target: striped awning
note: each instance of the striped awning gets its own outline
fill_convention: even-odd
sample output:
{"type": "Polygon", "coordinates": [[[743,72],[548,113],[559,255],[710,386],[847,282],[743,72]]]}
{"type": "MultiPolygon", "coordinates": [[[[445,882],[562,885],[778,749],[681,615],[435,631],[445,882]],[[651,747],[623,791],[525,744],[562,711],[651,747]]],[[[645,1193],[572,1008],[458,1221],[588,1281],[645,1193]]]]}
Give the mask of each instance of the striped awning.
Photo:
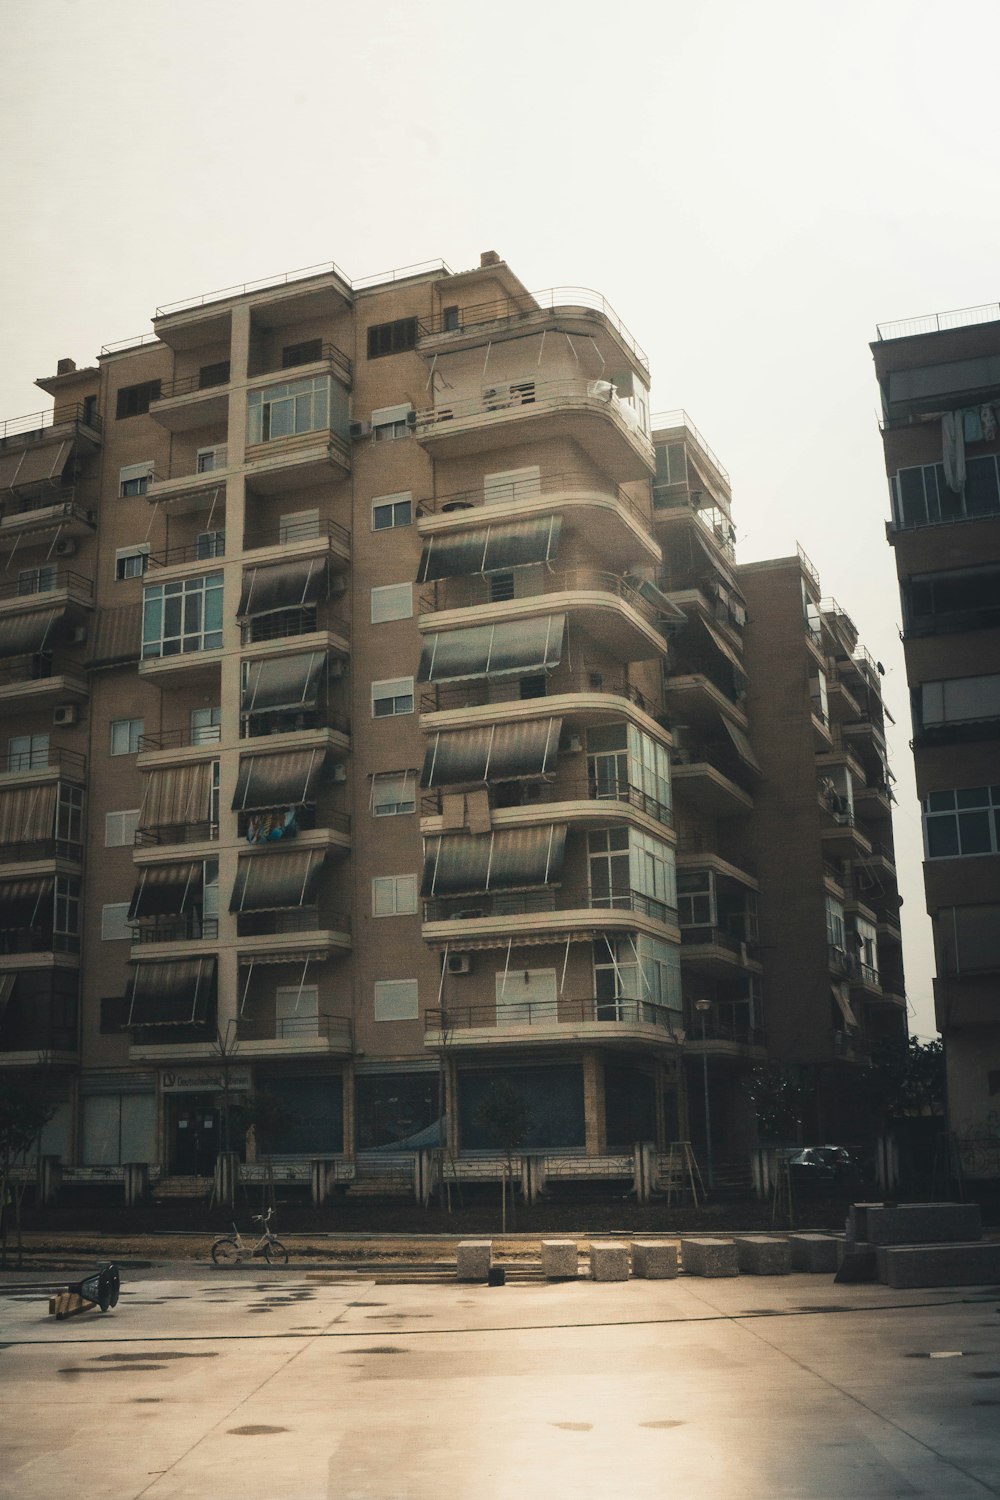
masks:
{"type": "Polygon", "coordinates": [[[326,658],[324,652],[312,652],[244,663],[244,682],[241,695],[241,711],[245,714],[316,707],[326,658]]]}
{"type": "Polygon", "coordinates": [[[93,669],[128,664],[139,661],[142,636],[143,604],[140,601],[117,608],[98,611],[92,633],[92,642],[86,665],[93,669]]]}
{"type": "Polygon", "coordinates": [[[416,581],[422,583],[448,577],[505,570],[524,565],[552,561],[557,555],[563,518],[556,515],[482,526],[460,533],[432,537],[423,548],[416,581]]]}
{"type": "Polygon", "coordinates": [[[204,880],[204,865],[202,861],[192,861],[179,864],[155,865],[144,868],[134,889],[127,916],[129,921],[159,916],[179,916],[202,899],[204,880]]]}
{"type": "Polygon", "coordinates": [[[326,596],[328,586],[327,563],[326,558],[306,558],[288,562],[250,567],[244,572],[241,596],[237,613],[238,618],[255,616],[279,610],[295,608],[315,603],[326,596]]]}
{"type": "Polygon", "coordinates": [[[493,724],[469,730],[436,733],[426,752],[421,779],[421,786],[432,787],[478,782],[509,780],[542,775],[554,770],[562,722],[560,717],[504,724],[493,724]]]}
{"type": "Polygon", "coordinates": [[[0,453],[0,491],[18,489],[34,484],[59,481],[69,459],[74,443],[65,440],[39,444],[0,453]]]}
{"type": "Polygon", "coordinates": [[[421,895],[443,897],[539,887],[558,881],[561,876],[567,830],[566,823],[521,829],[504,829],[481,835],[449,834],[426,840],[421,895]]]}
{"type": "Polygon", "coordinates": [[[326,850],[303,850],[287,853],[262,853],[241,858],[238,862],[236,878],[230,903],[230,911],[235,913],[293,909],[314,904],[326,850]]]}
{"type": "Polygon", "coordinates": [[[52,916],[52,899],[54,888],[54,876],[28,878],[0,883],[0,930],[10,931],[24,928],[31,929],[40,924],[48,925],[52,916]]]}
{"type": "Polygon", "coordinates": [[[714,627],[705,619],[698,617],[698,622],[716,648],[730,664],[738,676],[745,679],[748,675],[744,664],[735,650],[714,627]]]}
{"type": "Polygon", "coordinates": [[[51,643],[52,631],[59,617],[59,610],[46,610],[0,619],[0,657],[11,657],[31,654],[42,650],[51,643]]]}
{"type": "Polygon", "coordinates": [[[54,836],[55,816],[58,791],[57,783],[0,789],[0,845],[27,843],[42,839],[50,839],[54,836]]]}
{"type": "Polygon", "coordinates": [[[197,823],[210,820],[214,762],[210,760],[187,765],[144,771],[145,782],[139,818],[139,827],[151,827],[197,823]]]}
{"type": "Polygon", "coordinates": [[[128,1027],[187,1025],[206,1022],[216,994],[216,961],[214,957],[166,962],[138,962],[126,997],[129,1001],[128,1027]]]}
{"type": "Polygon", "coordinates": [[[484,677],[495,677],[553,670],[561,661],[566,618],[564,613],[431,634],[425,638],[417,678],[422,682],[442,682],[484,677]]]}
{"type": "Polygon", "coordinates": [[[237,786],[232,806],[236,811],[255,811],[284,806],[299,806],[315,801],[319,782],[329,754],[325,747],[279,754],[254,754],[241,758],[237,786]]]}

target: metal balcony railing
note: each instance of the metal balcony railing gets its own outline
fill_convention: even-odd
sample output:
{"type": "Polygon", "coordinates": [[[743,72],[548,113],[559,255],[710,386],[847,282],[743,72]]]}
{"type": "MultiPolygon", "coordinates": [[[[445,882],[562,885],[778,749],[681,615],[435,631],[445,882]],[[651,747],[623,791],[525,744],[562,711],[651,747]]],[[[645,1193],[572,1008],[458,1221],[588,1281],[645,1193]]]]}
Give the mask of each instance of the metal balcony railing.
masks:
{"type": "Polygon", "coordinates": [[[318,1037],[348,1049],[352,1048],[352,1020],[350,1016],[325,1013],[316,1015],[290,1016],[269,1021],[249,1015],[241,1016],[237,1022],[237,1039],[241,1041],[305,1041],[318,1037]]]}
{"type": "Polygon", "coordinates": [[[10,930],[0,930],[0,955],[10,956],[43,952],[60,952],[74,954],[80,951],[80,935],[53,931],[51,926],[39,926],[30,929],[10,930]]]}
{"type": "Polygon", "coordinates": [[[52,837],[0,844],[0,864],[59,859],[80,863],[82,859],[83,849],[80,841],[52,837]]]}
{"type": "Polygon", "coordinates": [[[264,615],[252,616],[241,623],[241,641],[243,646],[328,631],[349,641],[351,634],[350,622],[325,605],[307,606],[273,611],[264,615]]]}
{"type": "Polygon", "coordinates": [[[312,518],[301,521],[275,520],[266,525],[246,528],[244,536],[244,552],[267,547],[280,546],[292,543],[323,539],[336,542],[349,550],[351,543],[351,531],[346,527],[328,518],[312,518]]]}
{"type": "Polygon", "coordinates": [[[649,372],[648,358],[603,295],[589,288],[573,287],[556,287],[519,295],[507,295],[502,298],[460,308],[457,314],[440,314],[418,322],[418,337],[429,337],[450,332],[460,332],[492,324],[509,324],[537,315],[540,311],[567,312],[580,308],[601,314],[612,327],[645,371],[649,372]]]}
{"type": "Polygon", "coordinates": [[[522,891],[500,891],[424,901],[424,923],[480,919],[490,917],[514,917],[566,910],[630,911],[663,923],[677,924],[677,909],[636,890],[595,896],[586,888],[549,887],[522,891]]]}
{"type": "Polygon", "coordinates": [[[92,600],[94,591],[93,579],[69,570],[43,565],[37,568],[26,569],[20,578],[0,581],[0,602],[57,592],[65,592],[78,602],[88,602],[92,600]]]}
{"type": "Polygon", "coordinates": [[[706,946],[716,948],[742,958],[744,954],[747,959],[756,960],[758,951],[755,939],[748,939],[729,929],[717,926],[682,926],[681,931],[682,948],[686,946],[706,946]]]}
{"type": "Polygon", "coordinates": [[[218,939],[218,919],[214,917],[203,917],[195,910],[176,917],[160,917],[130,924],[133,945],[157,943],[200,941],[213,941],[218,939]]]}
{"type": "Polygon", "coordinates": [[[438,684],[429,686],[421,695],[420,712],[427,713],[520,700],[526,697],[540,698],[570,694],[608,694],[624,698],[651,716],[656,717],[663,714],[662,700],[609,673],[568,672],[561,670],[545,676],[525,675],[540,690],[525,694],[521,687],[521,680],[516,678],[492,679],[485,678],[451,686],[438,684]]]}
{"type": "Polygon", "coordinates": [[[598,478],[580,471],[562,471],[513,482],[506,486],[492,490],[487,498],[485,486],[449,493],[419,501],[416,508],[417,518],[434,514],[447,514],[485,507],[488,516],[505,504],[562,496],[598,494],[615,500],[649,534],[650,518],[644,509],[618,485],[604,477],[598,478]]]}
{"type": "Polygon", "coordinates": [[[639,429],[637,415],[617,396],[610,381],[571,379],[541,382],[530,380],[503,382],[496,387],[496,394],[465,397],[416,411],[415,426],[418,437],[438,433],[446,435],[450,424],[470,419],[487,418],[510,411],[527,410],[532,412],[556,410],[567,405],[583,403],[588,407],[610,410],[652,462],[653,450],[650,438],[639,429]]]}
{"type": "Polygon", "coordinates": [[[10,657],[0,662],[0,687],[12,686],[45,680],[59,674],[61,667],[57,667],[54,654],[46,652],[38,652],[26,656],[10,657]]]}
{"type": "Polygon", "coordinates": [[[71,779],[83,779],[86,771],[86,757],[79,752],[49,745],[23,751],[8,751],[6,756],[0,755],[0,775],[14,775],[42,769],[59,768],[71,779]]]}
{"type": "Polygon", "coordinates": [[[505,1000],[495,1004],[473,1005],[450,1004],[446,1007],[428,1009],[424,1013],[425,1032],[441,1032],[445,1038],[452,1032],[473,1029],[501,1030],[529,1026],[574,1025],[596,1023],[656,1026],[668,1032],[680,1031],[681,1026],[679,1013],[649,1001],[627,998],[560,998],[547,1000],[505,1000]]]}
{"type": "MultiPolygon", "coordinates": [[[[613,787],[602,787],[591,779],[570,781],[518,781],[492,784],[488,787],[491,807],[494,811],[506,808],[522,808],[561,802],[588,801],[603,804],[614,802],[626,804],[656,820],[668,828],[673,826],[672,809],[639,787],[624,783],[613,787]]],[[[424,794],[421,803],[421,816],[434,816],[443,812],[443,800],[452,789],[448,787],[440,787],[424,794]]]]}
{"type": "Polygon", "coordinates": [[[197,561],[208,561],[225,556],[226,538],[225,531],[220,529],[204,533],[192,542],[168,548],[161,552],[148,554],[147,564],[149,568],[170,566],[197,561]]]}
{"type": "Polygon", "coordinates": [[[159,396],[149,404],[153,407],[159,402],[199,392],[203,392],[215,394],[227,388],[230,382],[230,370],[228,362],[219,362],[218,366],[208,366],[204,372],[200,370],[188,376],[178,377],[168,381],[161,381],[159,396]]]}
{"type": "Polygon", "coordinates": [[[33,413],[0,421],[0,442],[12,437],[32,436],[37,433],[41,437],[49,428],[79,423],[94,432],[102,431],[101,417],[88,405],[78,403],[71,405],[60,405],[57,414],[55,410],[33,413]]]}
{"type": "Polygon", "coordinates": [[[877,334],[879,341],[914,336],[1000,320],[1000,303],[987,304],[878,324],[877,334]]]}
{"type": "MultiPolygon", "coordinates": [[[[704,1026],[704,1042],[720,1041],[753,1046],[764,1046],[766,1040],[764,1028],[747,1023],[727,1022],[710,1014],[705,1017],[704,1026]]],[[[686,1021],[686,1046],[695,1048],[702,1043],[703,1038],[701,1013],[696,1012],[686,1021]]]]}
{"type": "MultiPolygon", "coordinates": [[[[546,568],[540,572],[522,570],[523,580],[516,597],[519,599],[571,592],[599,593],[609,595],[627,604],[648,623],[655,626],[659,616],[657,611],[622,575],[587,567],[574,567],[566,569],[546,568]]],[[[491,583],[487,578],[471,576],[436,581],[419,596],[418,607],[421,614],[451,609],[475,607],[505,600],[491,597],[491,583]]]]}
{"type": "Polygon", "coordinates": [[[351,919],[349,914],[310,907],[276,911],[239,913],[237,919],[238,937],[293,935],[297,933],[328,931],[351,933],[351,919]]]}
{"type": "Polygon", "coordinates": [[[729,485],[731,476],[683,408],[664,413],[654,413],[651,418],[651,424],[653,431],[685,429],[694,444],[720,475],[729,485]]]}
{"type": "Polygon", "coordinates": [[[219,824],[205,820],[180,824],[153,825],[136,829],[134,842],[136,846],[143,847],[203,842],[217,840],[219,836],[219,824]]]}
{"type": "Polygon", "coordinates": [[[321,344],[321,351],[315,360],[297,362],[292,365],[281,365],[275,368],[270,366],[260,369],[254,369],[249,373],[252,380],[270,379],[276,381],[293,380],[298,378],[297,372],[318,363],[325,363],[338,381],[345,386],[350,386],[353,378],[353,363],[347,354],[332,342],[326,341],[321,344]]]}
{"type": "Polygon", "coordinates": [[[160,731],[156,733],[144,733],[140,736],[138,748],[140,753],[165,749],[192,746],[210,746],[221,742],[221,724],[196,727],[187,725],[174,729],[160,731]]]}

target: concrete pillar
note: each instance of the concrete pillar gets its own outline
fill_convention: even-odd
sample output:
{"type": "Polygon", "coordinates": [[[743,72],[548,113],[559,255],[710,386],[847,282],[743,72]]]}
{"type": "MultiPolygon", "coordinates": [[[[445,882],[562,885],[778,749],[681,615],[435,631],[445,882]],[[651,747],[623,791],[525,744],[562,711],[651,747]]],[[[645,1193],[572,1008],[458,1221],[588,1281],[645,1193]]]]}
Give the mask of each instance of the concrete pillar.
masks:
{"type": "Polygon", "coordinates": [[[606,1152],[606,1138],[604,1072],[602,1055],[598,1051],[587,1050],[582,1056],[585,1121],[585,1147],[588,1156],[597,1156],[606,1152]]]}
{"type": "Polygon", "coordinates": [[[238,1154],[234,1152],[225,1152],[219,1154],[216,1160],[214,1178],[215,1195],[219,1203],[230,1205],[234,1204],[239,1177],[239,1169],[240,1163],[238,1154]]]}
{"type": "Polygon", "coordinates": [[[314,1159],[311,1165],[311,1193],[313,1206],[318,1207],[328,1201],[332,1196],[337,1173],[337,1164],[333,1158],[314,1159]]]}
{"type": "Polygon", "coordinates": [[[123,1164],[123,1179],[125,1203],[127,1207],[135,1207],[147,1198],[149,1189],[149,1167],[147,1163],[141,1162],[123,1164]]]}
{"type": "Polygon", "coordinates": [[[346,1062],[343,1069],[342,1078],[343,1104],[343,1153],[348,1161],[354,1161],[356,1154],[355,1091],[355,1076],[353,1063],[346,1062]]]}
{"type": "Polygon", "coordinates": [[[62,1162],[60,1157],[48,1155],[38,1157],[37,1191],[39,1204],[46,1205],[53,1203],[62,1185],[62,1162]]]}

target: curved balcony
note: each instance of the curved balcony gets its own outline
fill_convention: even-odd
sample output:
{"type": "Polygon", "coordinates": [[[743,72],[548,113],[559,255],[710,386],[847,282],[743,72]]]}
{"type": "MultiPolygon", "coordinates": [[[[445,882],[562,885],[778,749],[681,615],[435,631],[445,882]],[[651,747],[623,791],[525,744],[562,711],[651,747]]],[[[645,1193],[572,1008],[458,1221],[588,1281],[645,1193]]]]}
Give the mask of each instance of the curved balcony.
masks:
{"type": "Polygon", "coordinates": [[[603,295],[587,287],[556,287],[533,293],[509,294],[480,303],[448,309],[428,318],[419,320],[417,326],[417,346],[425,355],[474,347],[488,340],[493,342],[522,337],[528,332],[554,331],[578,334],[597,343],[607,342],[613,355],[616,344],[649,375],[649,359],[603,295]]]}
{"type": "MultiPolygon", "coordinates": [[[[590,778],[584,780],[551,782],[523,780],[490,784],[488,788],[493,826],[498,827],[532,821],[531,812],[541,806],[545,806],[545,818],[573,822],[614,819],[630,821],[634,813],[653,820],[662,828],[673,828],[672,809],[639,787],[622,784],[611,789],[601,788],[590,778]]],[[[424,794],[421,801],[422,833],[435,833],[441,831],[431,822],[443,813],[444,798],[455,794],[451,787],[439,787],[424,794]]]]}
{"type": "Polygon", "coordinates": [[[547,887],[529,890],[492,892],[423,901],[423,940],[433,945],[466,949],[504,946],[519,935],[534,942],[591,941],[595,933],[620,932],[642,930],[661,938],[665,935],[678,942],[677,909],[640,892],[630,891],[594,897],[587,887],[547,887]]]}
{"type": "Polygon", "coordinates": [[[718,926],[682,927],[681,934],[681,960],[684,969],[715,977],[731,976],[735,972],[763,973],[756,944],[742,939],[734,932],[718,926]]]}
{"type": "Polygon", "coordinates": [[[555,438],[568,438],[577,442],[601,470],[620,482],[649,478],[655,465],[652,442],[637,426],[631,409],[619,400],[610,381],[571,379],[541,382],[528,379],[486,388],[493,393],[470,395],[415,412],[415,436],[432,456],[457,457],[496,452],[504,447],[555,438]]]}
{"type": "Polygon", "coordinates": [[[571,1044],[633,1045],[639,1043],[654,1047],[676,1048],[685,1040],[680,1013],[646,1001],[631,999],[567,998],[559,996],[556,1000],[503,1002],[483,1005],[464,1005],[457,1003],[424,1011],[425,1047],[436,1049],[458,1050],[505,1047],[519,1048],[571,1044]]]}
{"type": "Polygon", "coordinates": [[[420,699],[421,727],[427,730],[464,727],[538,717],[541,701],[546,713],[562,715],[565,725],[582,728],[592,721],[608,717],[626,717],[662,738],[664,732],[656,716],[662,714],[662,700],[613,673],[575,671],[562,667],[530,679],[505,678],[497,679],[480,678],[455,684],[422,684],[420,699]]]}

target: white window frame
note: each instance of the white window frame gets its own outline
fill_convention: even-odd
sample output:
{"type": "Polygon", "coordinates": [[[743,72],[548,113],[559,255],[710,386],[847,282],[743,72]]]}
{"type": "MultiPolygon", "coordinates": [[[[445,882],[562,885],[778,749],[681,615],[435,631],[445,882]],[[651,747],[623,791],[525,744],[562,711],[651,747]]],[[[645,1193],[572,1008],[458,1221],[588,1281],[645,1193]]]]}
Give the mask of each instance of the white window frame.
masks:
{"type": "Polygon", "coordinates": [[[136,755],[139,748],[138,743],[144,733],[144,718],[127,718],[111,721],[110,726],[110,756],[136,755]],[[116,748],[116,739],[121,740],[121,730],[125,731],[127,743],[127,749],[116,748]],[[135,743],[133,748],[133,739],[135,743]]]}
{"type": "Polygon", "coordinates": [[[374,1021],[379,1022],[410,1021],[419,1020],[419,987],[417,979],[376,981],[374,985],[374,1021]]]}
{"type": "Polygon", "coordinates": [[[192,745],[211,744],[219,743],[221,739],[221,706],[214,706],[195,708],[190,711],[190,741],[192,745]]]}
{"type": "Polygon", "coordinates": [[[101,941],[131,941],[131,928],[127,920],[130,902],[107,903],[102,906],[101,927],[101,941]]]}
{"type": "Polygon", "coordinates": [[[147,460],[140,463],[123,466],[119,472],[119,498],[126,498],[145,495],[148,491],[148,486],[153,474],[153,460],[147,460]]]}
{"type": "Polygon", "coordinates": [[[410,676],[396,679],[385,679],[371,682],[371,714],[373,718],[384,718],[414,713],[414,678],[410,676]],[[393,706],[386,712],[376,712],[376,705],[391,702],[393,706]],[[409,699],[409,707],[397,707],[396,704],[409,699]],[[391,691],[400,688],[404,691],[391,691]]]}
{"type": "Polygon", "coordinates": [[[372,915],[377,918],[404,915],[415,915],[418,910],[418,878],[416,874],[374,876],[372,882],[372,915]]]}
{"type": "Polygon", "coordinates": [[[411,619],[413,615],[413,586],[410,582],[371,587],[371,624],[385,623],[397,620],[411,619]]]}
{"type": "Polygon", "coordinates": [[[9,771],[24,771],[48,766],[51,747],[49,731],[38,733],[13,736],[8,739],[5,769],[9,771]]]}
{"type": "Polygon", "coordinates": [[[196,473],[202,473],[213,472],[226,467],[228,460],[228,452],[226,443],[198,449],[196,455],[196,473]]]}
{"type": "Polygon", "coordinates": [[[412,491],[405,491],[375,497],[372,502],[372,515],[371,530],[375,532],[412,525],[413,514],[412,491]],[[388,524],[377,524],[377,516],[379,511],[388,512],[388,524]],[[401,511],[405,505],[405,519],[397,519],[397,511],[401,511]]]}
{"type": "Polygon", "coordinates": [[[116,549],[115,558],[116,562],[115,571],[116,581],[125,581],[129,579],[143,576],[147,570],[150,547],[149,543],[140,543],[129,547],[116,549]],[[128,564],[137,560],[141,562],[138,568],[129,568],[128,564]]]}
{"type": "Polygon", "coordinates": [[[933,860],[984,857],[1000,853],[1000,785],[995,784],[974,788],[941,789],[924,799],[922,811],[925,857],[928,861],[933,860]],[[983,818],[985,814],[990,841],[990,848],[966,850],[962,848],[963,815],[983,818]],[[939,826],[947,821],[953,825],[956,850],[943,854],[932,854],[930,846],[930,832],[935,825],[939,826]],[[931,800],[951,797],[951,807],[931,808],[931,800]],[[967,798],[981,792],[981,800],[974,803],[967,801],[959,807],[958,799],[963,796],[967,798]]]}
{"type": "Polygon", "coordinates": [[[134,846],[136,831],[141,810],[137,808],[107,812],[105,816],[105,848],[130,847],[134,846]]]}
{"type": "Polygon", "coordinates": [[[247,396],[247,447],[277,441],[310,432],[329,430],[332,410],[332,379],[326,374],[273,383],[250,391],[247,396]],[[274,412],[280,409],[291,420],[287,431],[274,431],[274,412]]]}
{"type": "Polygon", "coordinates": [[[410,403],[403,403],[393,406],[372,410],[370,422],[372,443],[376,443],[407,437],[413,430],[409,417],[414,409],[410,403]]]}
{"type": "Polygon", "coordinates": [[[370,803],[370,809],[374,817],[401,816],[413,814],[416,809],[416,771],[412,770],[375,773],[372,777],[370,803]],[[380,803],[377,794],[380,787],[384,793],[394,789],[398,792],[394,800],[386,800],[380,803]],[[407,796],[408,789],[412,789],[412,796],[407,796]]]}
{"type": "Polygon", "coordinates": [[[17,581],[17,594],[22,597],[53,591],[58,585],[58,563],[51,562],[19,570],[17,581]]]}
{"type": "Polygon", "coordinates": [[[141,648],[143,660],[158,659],[184,654],[221,649],[223,641],[223,572],[212,573],[162,584],[146,585],[143,598],[143,635],[141,648]],[[179,633],[166,633],[166,619],[169,603],[179,599],[179,633]],[[193,630],[189,628],[189,603],[197,599],[198,628],[193,630]],[[148,623],[154,616],[154,608],[159,605],[159,628],[156,634],[148,623]],[[207,619],[218,608],[218,625],[208,629],[207,619]],[[168,644],[176,649],[167,650],[168,644]]]}

